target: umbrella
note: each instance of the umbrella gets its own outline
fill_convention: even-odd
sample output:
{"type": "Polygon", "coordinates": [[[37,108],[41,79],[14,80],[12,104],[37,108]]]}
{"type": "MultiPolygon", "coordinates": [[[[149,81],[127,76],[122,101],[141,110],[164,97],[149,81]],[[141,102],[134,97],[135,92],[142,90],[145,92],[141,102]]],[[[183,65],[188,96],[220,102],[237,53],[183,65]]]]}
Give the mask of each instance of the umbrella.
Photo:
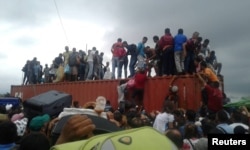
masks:
{"type": "Polygon", "coordinates": [[[242,97],[239,101],[231,103],[225,104],[224,107],[238,107],[245,106],[249,108],[250,108],[250,97],[242,97]]]}

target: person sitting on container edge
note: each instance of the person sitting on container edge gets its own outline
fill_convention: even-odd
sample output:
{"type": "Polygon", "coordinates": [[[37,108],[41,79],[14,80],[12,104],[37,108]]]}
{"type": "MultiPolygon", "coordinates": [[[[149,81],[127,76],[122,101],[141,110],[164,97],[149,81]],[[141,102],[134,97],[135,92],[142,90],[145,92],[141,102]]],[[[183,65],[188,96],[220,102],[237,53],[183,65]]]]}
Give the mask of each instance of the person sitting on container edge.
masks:
{"type": "Polygon", "coordinates": [[[215,50],[211,51],[210,55],[206,58],[206,62],[212,65],[215,71],[216,69],[217,71],[217,75],[219,75],[221,71],[222,65],[223,64],[219,62],[218,63],[217,58],[215,54],[215,51],[213,51],[215,50]]]}

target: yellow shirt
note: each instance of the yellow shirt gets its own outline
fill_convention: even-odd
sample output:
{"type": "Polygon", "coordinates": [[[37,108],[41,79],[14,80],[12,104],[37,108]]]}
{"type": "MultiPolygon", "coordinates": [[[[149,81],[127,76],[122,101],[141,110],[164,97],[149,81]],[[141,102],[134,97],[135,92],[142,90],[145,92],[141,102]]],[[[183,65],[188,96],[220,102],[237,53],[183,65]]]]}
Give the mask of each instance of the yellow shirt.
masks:
{"type": "Polygon", "coordinates": [[[208,78],[208,80],[212,82],[217,81],[219,82],[219,80],[216,74],[209,68],[205,68],[203,71],[203,72],[208,78]]]}

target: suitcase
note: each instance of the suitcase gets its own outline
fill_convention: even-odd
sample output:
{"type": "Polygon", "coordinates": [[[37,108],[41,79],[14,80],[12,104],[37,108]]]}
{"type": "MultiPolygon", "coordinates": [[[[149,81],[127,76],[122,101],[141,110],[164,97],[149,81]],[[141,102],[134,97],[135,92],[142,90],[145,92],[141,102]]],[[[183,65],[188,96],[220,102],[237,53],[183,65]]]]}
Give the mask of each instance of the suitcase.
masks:
{"type": "Polygon", "coordinates": [[[70,107],[72,103],[72,95],[58,91],[52,90],[50,91],[49,91],[33,97],[23,102],[24,111],[28,118],[30,119],[36,116],[46,114],[50,115],[50,117],[57,117],[58,114],[63,111],[63,108],[68,107],[70,107]]]}

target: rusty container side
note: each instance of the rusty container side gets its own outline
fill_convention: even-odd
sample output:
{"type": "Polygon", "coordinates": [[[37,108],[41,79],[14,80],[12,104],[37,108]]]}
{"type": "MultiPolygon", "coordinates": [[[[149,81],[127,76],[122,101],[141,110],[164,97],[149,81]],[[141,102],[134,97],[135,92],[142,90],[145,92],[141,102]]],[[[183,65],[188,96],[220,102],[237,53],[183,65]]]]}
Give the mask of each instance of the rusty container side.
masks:
{"type": "MultiPolygon", "coordinates": [[[[179,98],[178,104],[179,103],[179,108],[191,109],[196,110],[200,107],[201,97],[201,93],[199,81],[194,77],[179,76],[173,83],[173,85],[177,85],[178,86],[178,90],[177,94],[179,98]]],[[[153,78],[148,80],[146,84],[144,96],[144,105],[147,111],[148,110],[160,110],[162,109],[162,105],[166,96],[169,94],[169,90],[170,82],[171,78],[167,77],[160,77],[158,78],[153,78]]]]}
{"type": "MultiPolygon", "coordinates": [[[[119,84],[119,80],[100,80],[98,81],[89,81],[67,82],[55,83],[35,85],[15,86],[11,86],[11,96],[20,95],[23,100],[26,100],[36,95],[46,92],[50,90],[56,90],[64,92],[72,95],[73,101],[78,101],[81,107],[87,102],[96,100],[97,96],[104,96],[108,101],[109,99],[111,103],[116,109],[118,105],[117,96],[118,98],[117,89],[117,85],[119,84]]],[[[177,78],[173,84],[178,86],[179,106],[183,108],[188,109],[198,110],[200,103],[201,97],[200,84],[196,78],[192,77],[181,76],[177,78]]],[[[161,110],[164,98],[170,93],[168,91],[171,78],[169,77],[159,77],[157,78],[149,78],[146,83],[144,95],[144,104],[145,108],[149,111],[156,110],[161,110]]]]}

